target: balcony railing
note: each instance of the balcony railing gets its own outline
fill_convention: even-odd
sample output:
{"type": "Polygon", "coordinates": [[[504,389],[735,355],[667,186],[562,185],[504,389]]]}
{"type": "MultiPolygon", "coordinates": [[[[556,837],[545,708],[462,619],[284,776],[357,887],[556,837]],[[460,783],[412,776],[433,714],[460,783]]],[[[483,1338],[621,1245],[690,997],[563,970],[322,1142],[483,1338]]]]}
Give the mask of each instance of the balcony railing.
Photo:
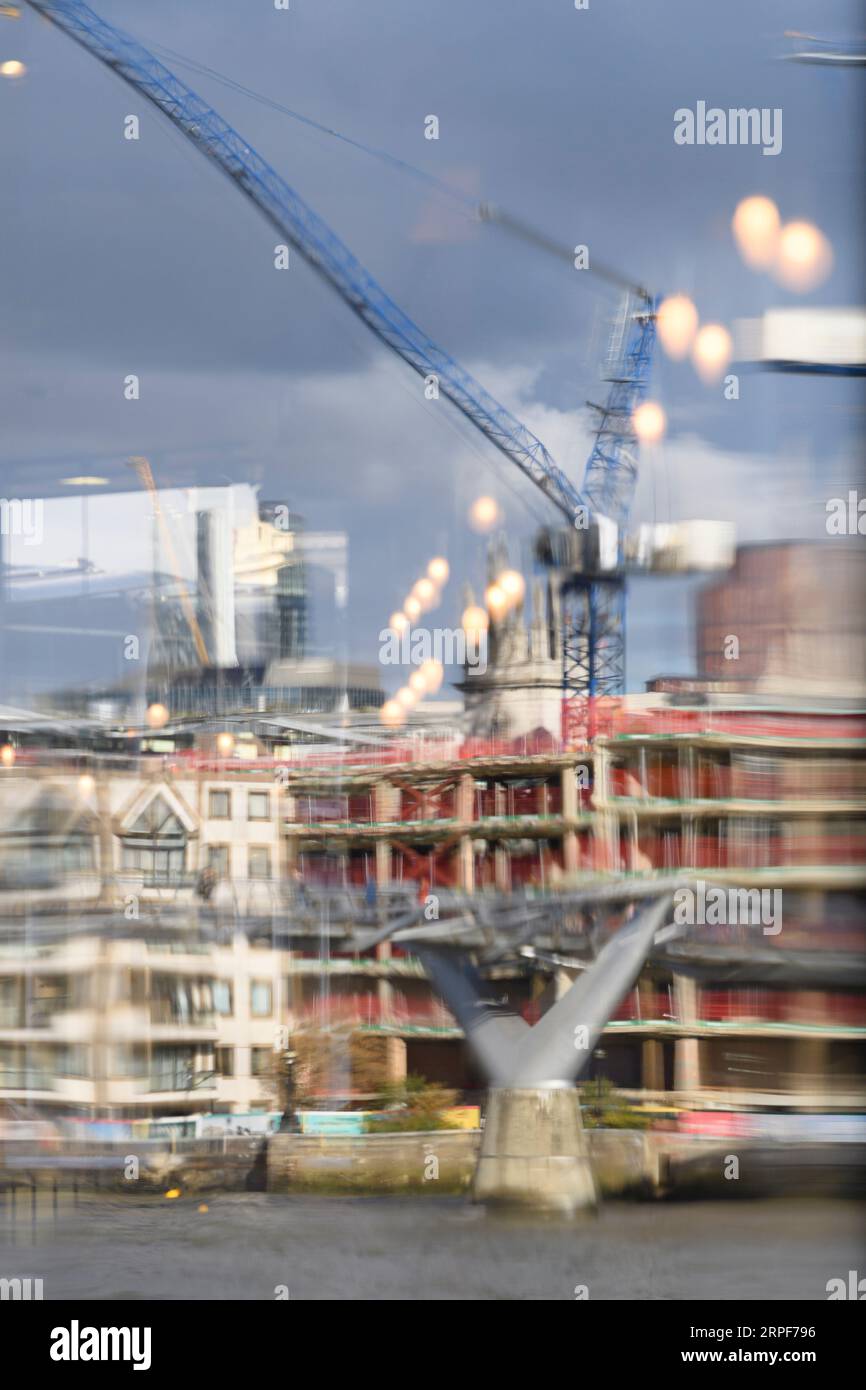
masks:
{"type": "Polygon", "coordinates": [[[449,1011],[438,1000],[422,1001],[409,1000],[401,996],[394,996],[383,1001],[375,993],[333,996],[319,1001],[311,1001],[301,1006],[296,1015],[301,1022],[407,1028],[426,1028],[439,1030],[456,1030],[458,1026],[449,1011]]]}
{"type": "Polygon", "coordinates": [[[0,1068],[0,1090],[45,1091],[55,1090],[57,1077],[49,1068],[30,1068],[0,1068]]]}
{"type": "Polygon", "coordinates": [[[216,1027],[216,1013],[212,1010],[181,1010],[167,1000],[152,1000],[150,1010],[150,1022],[155,1025],[168,1025],[204,1029],[212,1029],[216,1027]]]}
{"type": "Polygon", "coordinates": [[[185,1092],[215,1089],[218,1075],[214,1070],[191,1071],[159,1070],[150,1072],[148,1079],[148,1091],[153,1092],[185,1092]]]}

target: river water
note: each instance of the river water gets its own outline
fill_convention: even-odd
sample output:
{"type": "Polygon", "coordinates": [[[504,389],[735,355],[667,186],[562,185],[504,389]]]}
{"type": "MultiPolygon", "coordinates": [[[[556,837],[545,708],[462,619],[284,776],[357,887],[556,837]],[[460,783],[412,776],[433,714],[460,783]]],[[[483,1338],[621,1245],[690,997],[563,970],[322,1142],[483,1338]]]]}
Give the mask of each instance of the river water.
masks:
{"type": "Polygon", "coordinates": [[[590,1299],[653,1300],[779,1299],[825,1300],[827,1280],[865,1269],[866,1206],[846,1201],[778,1201],[606,1205],[599,1215],[572,1224],[492,1215],[457,1198],[330,1198],[249,1194],[197,1198],[126,1200],[88,1199],[76,1207],[63,1203],[57,1215],[40,1213],[34,1227],[22,1209],[15,1222],[0,1223],[0,1276],[42,1278],[45,1299],[273,1299],[282,1285],[292,1300],[571,1300],[584,1284],[590,1299]]]}

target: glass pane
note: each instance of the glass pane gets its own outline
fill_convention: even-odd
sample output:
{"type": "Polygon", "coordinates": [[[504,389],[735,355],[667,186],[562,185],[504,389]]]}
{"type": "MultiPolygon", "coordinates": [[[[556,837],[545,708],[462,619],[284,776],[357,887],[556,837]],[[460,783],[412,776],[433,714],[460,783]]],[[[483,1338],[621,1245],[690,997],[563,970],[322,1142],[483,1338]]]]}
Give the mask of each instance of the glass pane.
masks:
{"type": "Polygon", "coordinates": [[[271,987],[269,982],[255,982],[251,982],[251,1011],[256,1017],[269,1016],[271,1012],[271,987]]]}

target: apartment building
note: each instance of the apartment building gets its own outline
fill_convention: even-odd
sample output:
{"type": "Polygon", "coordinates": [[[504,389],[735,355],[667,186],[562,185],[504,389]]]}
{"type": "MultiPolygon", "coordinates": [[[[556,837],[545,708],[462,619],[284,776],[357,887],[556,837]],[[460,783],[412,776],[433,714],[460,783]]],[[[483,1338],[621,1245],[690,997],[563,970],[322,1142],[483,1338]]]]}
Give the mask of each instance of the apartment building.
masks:
{"type": "Polygon", "coordinates": [[[92,912],[83,920],[62,920],[52,915],[16,924],[5,922],[0,950],[0,1099],[19,1104],[102,1118],[211,1109],[215,1093],[215,1050],[217,1039],[212,962],[207,949],[175,931],[119,933],[112,914],[92,912]]]}
{"type": "Polygon", "coordinates": [[[189,768],[189,760],[154,758],[104,760],[77,758],[70,767],[51,753],[39,754],[24,750],[0,778],[0,912],[28,893],[37,892],[41,902],[73,896],[83,901],[117,902],[133,911],[136,902],[192,899],[203,870],[212,870],[213,889],[231,897],[244,910],[265,910],[274,897],[270,886],[282,877],[279,787],[272,766],[234,773],[229,760],[189,768]]]}

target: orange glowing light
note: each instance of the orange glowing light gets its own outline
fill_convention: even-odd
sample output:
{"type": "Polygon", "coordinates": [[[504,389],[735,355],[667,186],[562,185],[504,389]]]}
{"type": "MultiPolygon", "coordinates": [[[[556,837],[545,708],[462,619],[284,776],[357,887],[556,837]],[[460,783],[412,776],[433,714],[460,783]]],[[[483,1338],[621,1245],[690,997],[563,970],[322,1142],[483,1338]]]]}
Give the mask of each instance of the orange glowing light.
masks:
{"type": "Polygon", "coordinates": [[[807,292],[817,287],[827,278],[833,266],[833,253],[830,243],[817,226],[805,221],[787,223],[782,229],[774,269],[775,276],[785,287],[798,292],[807,292]]]}
{"type": "Polygon", "coordinates": [[[503,572],[496,581],[496,585],[505,595],[508,606],[515,606],[523,600],[526,589],[526,584],[522,575],[516,570],[510,569],[503,572]]]}
{"type": "Polygon", "coordinates": [[[149,706],[145,714],[145,719],[148,726],[153,729],[160,729],[164,727],[168,721],[169,717],[169,712],[165,705],[159,702],[155,702],[149,706]]]}
{"type": "Polygon", "coordinates": [[[638,439],[647,444],[654,444],[659,442],[664,436],[666,430],[667,420],[664,409],[657,403],[653,401],[645,401],[636,408],[632,415],[632,423],[638,439]]]}
{"type": "Polygon", "coordinates": [[[450,575],[450,567],[448,561],[443,557],[434,557],[429,563],[427,569],[427,574],[430,580],[435,584],[440,587],[447,583],[450,575]]]}
{"type": "Polygon", "coordinates": [[[481,496],[474,501],[469,510],[469,524],[475,531],[483,534],[493,529],[500,519],[501,514],[499,506],[495,499],[489,496],[481,496]]]}
{"type": "Polygon", "coordinates": [[[424,577],[417,581],[412,590],[412,594],[420,604],[423,612],[434,606],[438,598],[438,592],[436,586],[431,579],[424,577]]]}
{"type": "Polygon", "coordinates": [[[441,686],[444,675],[444,666],[437,660],[431,659],[422,663],[418,672],[424,677],[426,688],[431,694],[435,694],[441,686]]]}
{"type": "Polygon", "coordinates": [[[719,379],[730,361],[732,354],[732,341],[730,333],[722,324],[708,324],[701,328],[695,340],[692,356],[695,367],[702,380],[709,384],[719,379]]]}
{"type": "Polygon", "coordinates": [[[487,587],[485,594],[485,606],[494,620],[503,616],[510,606],[507,594],[496,582],[487,587]]]}
{"type": "Polygon", "coordinates": [[[657,315],[657,328],[659,339],[664,349],[671,358],[680,360],[686,357],[697,333],[699,320],[696,307],[690,298],[682,293],[665,298],[659,307],[657,315]]]}
{"type": "Polygon", "coordinates": [[[772,200],[764,196],[757,195],[741,200],[736,209],[732,221],[733,234],[741,255],[746,264],[756,270],[766,269],[771,266],[776,255],[780,232],[780,217],[778,209],[772,200]]]}
{"type": "Polygon", "coordinates": [[[487,632],[489,624],[489,619],[486,611],[478,605],[470,605],[464,610],[461,620],[461,626],[468,635],[476,635],[487,632]]]}
{"type": "Polygon", "coordinates": [[[396,728],[402,725],[405,721],[405,712],[401,704],[392,699],[385,702],[381,707],[379,713],[380,721],[385,727],[396,728]]]}

